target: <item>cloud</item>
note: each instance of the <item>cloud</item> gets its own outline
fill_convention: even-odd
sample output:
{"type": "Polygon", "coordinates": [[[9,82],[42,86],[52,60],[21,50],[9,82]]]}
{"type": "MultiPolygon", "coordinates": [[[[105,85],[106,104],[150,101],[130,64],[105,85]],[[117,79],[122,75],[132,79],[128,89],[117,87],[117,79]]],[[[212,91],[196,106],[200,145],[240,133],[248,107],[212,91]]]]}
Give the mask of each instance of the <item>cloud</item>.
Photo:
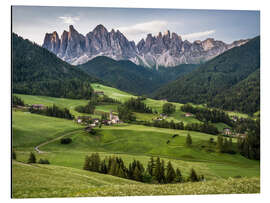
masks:
{"type": "Polygon", "coordinates": [[[213,34],[217,31],[213,30],[208,30],[206,31],[193,33],[182,35],[182,38],[185,39],[189,40],[192,39],[197,39],[199,38],[208,36],[213,34]]]}
{"type": "Polygon", "coordinates": [[[80,18],[79,17],[65,16],[60,16],[59,19],[60,19],[64,22],[62,23],[69,24],[75,24],[75,22],[80,20],[80,18]]]}
{"type": "Polygon", "coordinates": [[[150,34],[148,33],[156,34],[161,31],[163,31],[167,29],[169,23],[166,21],[161,21],[155,20],[157,21],[151,21],[143,23],[140,23],[129,26],[123,27],[119,27],[118,29],[128,37],[128,38],[133,39],[136,41],[140,38],[145,37],[145,35],[150,34]]]}

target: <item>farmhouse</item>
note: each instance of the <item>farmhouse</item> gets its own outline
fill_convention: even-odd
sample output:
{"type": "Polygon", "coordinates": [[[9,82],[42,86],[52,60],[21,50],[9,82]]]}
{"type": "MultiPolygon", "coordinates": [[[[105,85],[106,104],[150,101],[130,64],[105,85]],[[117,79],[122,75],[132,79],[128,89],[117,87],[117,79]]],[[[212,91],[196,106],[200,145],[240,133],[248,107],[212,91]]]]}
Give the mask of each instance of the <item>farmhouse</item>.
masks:
{"type": "Polygon", "coordinates": [[[78,116],[76,121],[78,122],[76,123],[85,123],[90,122],[91,118],[90,116],[78,116]]]}
{"type": "Polygon", "coordinates": [[[42,104],[33,104],[31,107],[36,110],[41,110],[45,108],[46,107],[42,104]]]}
{"type": "Polygon", "coordinates": [[[185,117],[190,117],[194,115],[190,113],[185,113],[185,117]]]}
{"type": "Polygon", "coordinates": [[[230,128],[224,128],[223,131],[225,135],[231,135],[232,133],[230,128]]]}
{"type": "Polygon", "coordinates": [[[112,124],[120,123],[118,122],[120,121],[118,116],[117,115],[113,115],[112,110],[110,113],[110,120],[112,124]]]}
{"type": "Polygon", "coordinates": [[[167,117],[167,115],[162,113],[159,115],[164,119],[168,118],[167,117]]]}

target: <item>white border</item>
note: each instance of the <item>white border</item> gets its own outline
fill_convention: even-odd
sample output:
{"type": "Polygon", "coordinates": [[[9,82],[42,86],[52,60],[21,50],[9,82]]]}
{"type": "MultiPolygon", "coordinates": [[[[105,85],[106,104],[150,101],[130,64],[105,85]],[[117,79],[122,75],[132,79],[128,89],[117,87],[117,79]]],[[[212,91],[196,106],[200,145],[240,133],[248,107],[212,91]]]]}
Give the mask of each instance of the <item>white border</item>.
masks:
{"type": "MultiPolygon", "coordinates": [[[[1,158],[0,189],[1,193],[0,198],[2,200],[11,201],[10,196],[10,118],[10,30],[11,26],[10,17],[10,5],[35,5],[60,6],[117,7],[154,8],[177,8],[200,9],[211,9],[250,10],[261,10],[261,102],[261,133],[261,147],[261,194],[257,195],[214,195],[192,196],[165,196],[143,197],[117,197],[95,198],[78,198],[50,199],[53,202],[68,202],[72,201],[87,202],[91,201],[98,202],[134,202],[143,201],[147,202],[151,201],[160,202],[176,201],[201,202],[242,202],[267,202],[267,199],[270,199],[269,188],[270,177],[269,158],[269,148],[270,131],[267,119],[270,113],[269,86],[270,67],[269,60],[269,50],[270,42],[269,37],[270,35],[269,30],[270,10],[266,0],[257,1],[251,0],[228,0],[224,1],[210,0],[190,0],[186,1],[174,0],[159,1],[155,0],[69,0],[10,0],[7,2],[4,0],[1,3],[1,29],[0,33],[1,45],[0,49],[1,63],[0,69],[1,83],[1,139],[0,152],[1,158]]],[[[15,201],[30,202],[36,201],[45,202],[49,199],[24,199],[26,200],[12,200],[15,201]]]]}

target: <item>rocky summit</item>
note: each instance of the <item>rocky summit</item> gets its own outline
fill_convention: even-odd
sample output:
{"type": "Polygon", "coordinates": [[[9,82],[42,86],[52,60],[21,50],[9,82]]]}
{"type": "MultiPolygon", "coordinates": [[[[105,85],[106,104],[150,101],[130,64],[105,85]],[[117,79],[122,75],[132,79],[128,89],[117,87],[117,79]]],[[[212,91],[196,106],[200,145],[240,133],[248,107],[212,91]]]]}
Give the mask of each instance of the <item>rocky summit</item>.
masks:
{"type": "Polygon", "coordinates": [[[60,39],[57,32],[50,33],[46,33],[43,44],[42,46],[55,54],[60,58],[73,65],[82,64],[98,56],[106,56],[118,60],[129,60],[139,65],[158,68],[160,66],[167,67],[171,67],[183,64],[197,64],[207,61],[228,50],[234,47],[239,46],[247,42],[249,40],[240,40],[229,44],[210,38],[203,41],[197,40],[192,43],[186,40],[183,41],[181,37],[175,33],[165,32],[164,34],[160,33],[156,36],[152,36],[152,34],[147,35],[146,39],[141,39],[136,45],[134,41],[129,41],[119,30],[115,31],[113,28],[110,32],[101,24],[94,27],[96,28],[85,35],[80,34],[71,24],[69,27],[69,31],[64,31],[60,39]]]}

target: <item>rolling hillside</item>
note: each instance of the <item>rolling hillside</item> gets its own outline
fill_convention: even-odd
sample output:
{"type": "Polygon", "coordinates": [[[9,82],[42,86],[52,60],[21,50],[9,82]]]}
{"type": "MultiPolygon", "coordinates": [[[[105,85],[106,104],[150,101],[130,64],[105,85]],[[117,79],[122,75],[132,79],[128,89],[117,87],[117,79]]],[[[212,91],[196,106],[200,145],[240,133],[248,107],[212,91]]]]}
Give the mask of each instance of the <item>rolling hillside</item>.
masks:
{"type": "Polygon", "coordinates": [[[73,197],[120,196],[138,196],[161,195],[213,194],[231,194],[260,193],[260,182],[258,178],[244,178],[238,179],[218,180],[206,182],[176,184],[162,185],[152,185],[140,183],[133,181],[112,176],[66,167],[57,166],[31,165],[13,161],[12,164],[12,172],[14,180],[12,187],[12,198],[26,198],[73,197]],[[249,185],[249,187],[241,187],[244,185],[249,185]],[[25,183],[23,187],[22,187],[21,183],[25,183]]]}
{"type": "Polygon", "coordinates": [[[191,64],[187,64],[169,68],[160,68],[159,71],[152,69],[146,68],[142,66],[138,66],[130,61],[117,61],[107,57],[103,56],[99,56],[84,64],[77,66],[89,74],[101,79],[107,82],[115,88],[135,94],[145,94],[150,93],[166,83],[175,79],[180,76],[188,73],[195,69],[198,66],[191,64]]]}
{"type": "MultiPolygon", "coordinates": [[[[234,48],[203,64],[192,72],[162,87],[153,94],[155,98],[166,98],[170,101],[185,103],[190,102],[198,104],[206,103],[216,107],[224,101],[216,101],[225,94],[227,90],[231,88],[242,92],[246,90],[240,89],[243,85],[238,84],[252,74],[256,70],[260,69],[260,37],[256,37],[245,44],[239,47],[234,48]],[[237,88],[233,86],[238,85],[237,88]]],[[[258,111],[259,107],[258,102],[254,107],[250,108],[248,103],[241,103],[237,110],[247,113],[252,113],[258,111]]],[[[255,87],[249,89],[251,95],[259,95],[259,78],[256,78],[258,82],[254,83],[255,87]]],[[[245,100],[245,96],[238,96],[236,91],[232,91],[230,97],[233,98],[238,98],[241,100],[245,100]]],[[[222,106],[228,110],[237,109],[233,106],[222,106]]]]}

